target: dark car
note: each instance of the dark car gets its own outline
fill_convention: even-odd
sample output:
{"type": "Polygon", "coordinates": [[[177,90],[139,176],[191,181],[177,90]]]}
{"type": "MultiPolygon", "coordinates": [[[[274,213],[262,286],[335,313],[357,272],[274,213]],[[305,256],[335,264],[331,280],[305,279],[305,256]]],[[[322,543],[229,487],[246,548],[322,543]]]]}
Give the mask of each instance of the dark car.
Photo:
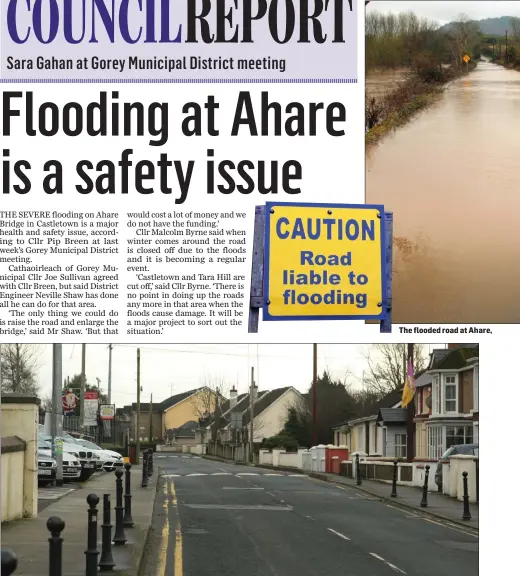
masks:
{"type": "Polygon", "coordinates": [[[463,444],[459,445],[454,445],[447,449],[438,462],[436,471],[435,476],[435,481],[438,487],[442,487],[442,478],[443,462],[447,462],[451,456],[458,455],[467,455],[474,456],[478,458],[478,444],[463,444]]]}

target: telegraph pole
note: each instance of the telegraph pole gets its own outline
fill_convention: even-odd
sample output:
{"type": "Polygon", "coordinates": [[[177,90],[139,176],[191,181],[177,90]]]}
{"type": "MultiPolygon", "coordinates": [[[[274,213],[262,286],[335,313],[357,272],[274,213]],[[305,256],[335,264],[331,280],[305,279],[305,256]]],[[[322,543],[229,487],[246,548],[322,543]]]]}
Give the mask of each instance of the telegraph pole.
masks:
{"type": "Polygon", "coordinates": [[[109,344],[109,356],[108,377],[108,395],[107,393],[108,400],[108,404],[111,405],[111,397],[112,365],[112,351],[113,347],[112,344],[109,344]]]}
{"type": "MultiPolygon", "coordinates": [[[[412,463],[414,455],[415,439],[414,435],[415,429],[414,423],[415,409],[415,395],[414,397],[407,407],[407,450],[406,448],[407,456],[407,461],[412,463]]],[[[411,363],[413,369],[414,364],[414,344],[407,344],[407,354],[409,362],[411,363]]]]}
{"type": "Polygon", "coordinates": [[[86,376],[85,370],[86,358],[86,344],[82,344],[82,366],[81,371],[80,398],[81,411],[80,422],[80,427],[82,432],[84,432],[85,424],[85,398],[86,376]]]}
{"type": "Polygon", "coordinates": [[[313,344],[313,375],[312,398],[312,442],[313,446],[317,446],[317,382],[318,378],[317,359],[317,344],[313,344]]]}
{"type": "Polygon", "coordinates": [[[505,62],[507,65],[508,59],[508,32],[506,29],[505,36],[505,62]]]}
{"type": "Polygon", "coordinates": [[[139,464],[140,454],[140,393],[141,389],[140,382],[140,350],[138,347],[137,352],[137,407],[136,422],[135,439],[136,443],[135,464],[139,464]]]}
{"type": "Polygon", "coordinates": [[[255,387],[254,378],[254,367],[251,367],[251,375],[250,398],[250,432],[249,430],[250,436],[250,460],[252,463],[254,459],[253,454],[253,438],[254,428],[253,424],[254,414],[254,385],[255,387]]]}
{"type": "Polygon", "coordinates": [[[52,409],[51,426],[52,448],[52,455],[57,464],[56,477],[56,486],[63,486],[63,456],[62,443],[58,440],[59,426],[58,421],[62,413],[61,400],[62,364],[62,344],[53,344],[53,368],[52,391],[52,409]]]}

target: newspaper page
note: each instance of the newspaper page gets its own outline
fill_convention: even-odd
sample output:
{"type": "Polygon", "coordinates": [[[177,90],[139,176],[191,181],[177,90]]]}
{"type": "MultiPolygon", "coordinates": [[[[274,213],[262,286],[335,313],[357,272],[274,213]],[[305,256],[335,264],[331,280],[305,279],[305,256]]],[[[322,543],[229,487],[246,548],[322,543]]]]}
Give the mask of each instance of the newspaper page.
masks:
{"type": "MultiPolygon", "coordinates": [[[[289,203],[364,204],[363,49],[364,4],[354,0],[314,1],[119,1],[2,2],[2,114],[3,168],[0,251],[1,338],[43,340],[53,337],[80,341],[181,340],[239,340],[256,338],[248,328],[251,299],[253,254],[258,250],[254,235],[256,210],[270,202],[289,203]]],[[[330,256],[313,248],[312,234],[330,238],[353,233],[359,224],[340,217],[324,219],[323,215],[281,220],[280,230],[286,242],[273,247],[273,258],[284,259],[290,240],[308,240],[302,272],[312,267],[314,276],[299,281],[311,283],[302,297],[311,307],[312,283],[326,285],[334,300],[349,299],[354,312],[363,314],[365,303],[355,301],[355,278],[366,273],[367,257],[349,263],[344,249],[345,264],[328,266],[319,260],[330,256]],[[326,280],[341,268],[354,279],[342,287],[326,280]]],[[[269,314],[262,310],[256,332],[264,338],[308,339],[309,330],[324,337],[379,331],[363,322],[261,322],[269,314]]],[[[295,289],[284,290],[286,306],[300,296],[295,289]]],[[[284,279],[285,288],[297,287],[298,279],[284,279]]],[[[260,270],[255,283],[261,283],[264,270],[260,270]]]]}

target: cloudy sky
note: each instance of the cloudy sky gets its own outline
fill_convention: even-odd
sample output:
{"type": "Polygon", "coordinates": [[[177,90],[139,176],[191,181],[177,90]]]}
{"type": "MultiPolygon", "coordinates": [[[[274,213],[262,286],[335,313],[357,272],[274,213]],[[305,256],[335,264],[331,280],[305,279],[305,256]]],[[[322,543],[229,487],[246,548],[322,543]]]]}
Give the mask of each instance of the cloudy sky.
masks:
{"type": "MultiPolygon", "coordinates": [[[[142,399],[147,402],[153,393],[153,402],[159,402],[173,394],[195,388],[209,382],[225,381],[229,389],[236,384],[239,393],[247,392],[252,365],[255,369],[255,379],[261,390],[271,389],[291,385],[303,392],[307,390],[312,379],[313,369],[313,344],[299,345],[180,345],[170,344],[166,345],[141,345],[141,384],[143,388],[142,399]]],[[[350,380],[354,386],[361,384],[366,364],[367,345],[320,345],[318,347],[318,369],[320,373],[327,369],[335,377],[343,379],[348,372],[352,373],[350,380]]],[[[118,407],[136,401],[136,371],[137,345],[114,345],[112,356],[112,400],[118,407]]],[[[102,389],[107,390],[109,353],[107,345],[86,345],[86,371],[87,383],[96,384],[96,378],[100,379],[102,389]]],[[[38,378],[42,396],[50,395],[52,384],[52,344],[40,347],[38,378]]],[[[81,373],[81,345],[64,345],[62,349],[63,378],[81,373]]],[[[431,347],[443,348],[446,344],[428,345],[424,346],[427,353],[431,347]]]]}
{"type": "Polygon", "coordinates": [[[415,12],[418,16],[437,21],[441,25],[449,22],[453,20],[461,13],[465,13],[471,18],[477,20],[486,18],[506,16],[520,16],[520,1],[501,1],[497,0],[477,1],[468,0],[464,1],[431,1],[427,0],[419,1],[394,1],[374,0],[366,7],[367,11],[391,12],[396,13],[410,11],[415,12]]]}

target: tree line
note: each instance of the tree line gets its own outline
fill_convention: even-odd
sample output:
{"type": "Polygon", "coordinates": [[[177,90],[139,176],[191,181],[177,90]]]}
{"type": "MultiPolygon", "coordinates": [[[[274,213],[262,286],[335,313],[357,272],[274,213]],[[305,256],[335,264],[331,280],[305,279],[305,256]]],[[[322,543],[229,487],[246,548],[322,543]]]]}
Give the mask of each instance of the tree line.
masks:
{"type": "Polygon", "coordinates": [[[366,17],[365,35],[366,57],[366,70],[401,68],[417,68],[418,63],[427,61],[437,66],[450,65],[460,68],[463,64],[463,57],[465,53],[475,60],[480,56],[479,48],[481,36],[478,24],[464,14],[460,14],[454,22],[446,29],[441,30],[437,22],[418,17],[415,13],[385,14],[377,12],[369,12],[366,17]]]}

